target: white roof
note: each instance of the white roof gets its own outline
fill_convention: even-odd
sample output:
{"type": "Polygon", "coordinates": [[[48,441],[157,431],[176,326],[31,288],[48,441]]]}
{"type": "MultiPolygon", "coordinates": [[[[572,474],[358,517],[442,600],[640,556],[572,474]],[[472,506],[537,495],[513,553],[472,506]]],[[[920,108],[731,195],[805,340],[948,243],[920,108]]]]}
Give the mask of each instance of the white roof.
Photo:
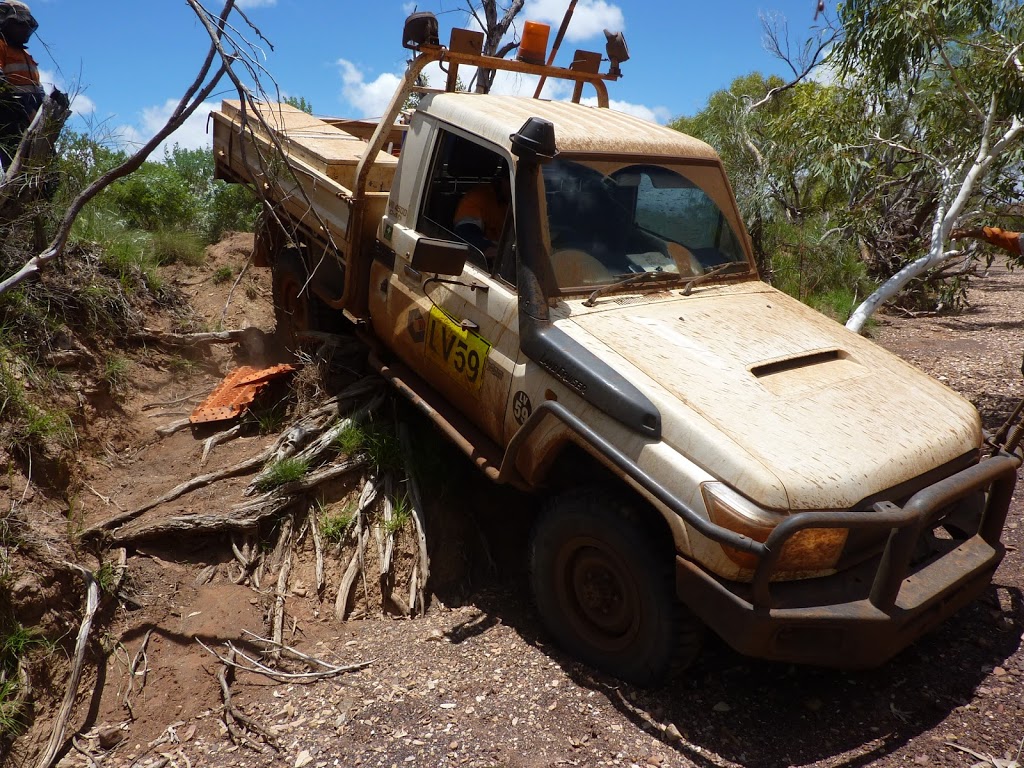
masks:
{"type": "Polygon", "coordinates": [[[420,104],[421,110],[503,147],[510,149],[510,135],[518,131],[529,117],[539,117],[554,123],[557,149],[566,152],[626,153],[679,158],[717,160],[718,156],[710,146],[699,140],[677,131],[612,109],[587,106],[568,102],[539,100],[525,97],[463,93],[439,93],[425,95],[420,104]]]}

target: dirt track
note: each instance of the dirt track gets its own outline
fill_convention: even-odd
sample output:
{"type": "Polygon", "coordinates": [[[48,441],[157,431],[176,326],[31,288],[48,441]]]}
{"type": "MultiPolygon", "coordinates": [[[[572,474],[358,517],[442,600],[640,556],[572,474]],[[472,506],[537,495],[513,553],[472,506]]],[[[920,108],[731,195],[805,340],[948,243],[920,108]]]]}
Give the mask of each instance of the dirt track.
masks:
{"type": "MultiPolygon", "coordinates": [[[[640,691],[590,672],[547,645],[529,602],[524,563],[531,500],[492,489],[460,466],[455,474],[466,480],[449,493],[451,507],[471,511],[480,528],[446,554],[467,560],[458,580],[449,575],[426,618],[419,620],[366,619],[340,624],[291,582],[289,644],[339,665],[371,660],[367,668],[309,685],[278,683],[243,672],[233,685],[235,703],[274,733],[279,749],[232,747],[219,722],[218,662],[195,641],[217,648],[227,640],[246,645],[243,629],[262,634],[268,597],[226,580],[230,552],[221,541],[182,540],[131,551],[128,571],[138,607],[119,608],[105,631],[123,646],[108,657],[101,696],[80,706],[75,719],[87,735],[78,741],[93,757],[69,750],[60,765],[219,766],[546,766],[871,765],[972,766],[985,756],[1013,759],[1024,736],[1024,652],[1020,647],[1024,621],[1021,502],[1015,497],[1005,540],[1012,546],[991,590],[980,600],[880,670],[847,673],[750,661],[709,636],[706,651],[684,677],[657,691],[640,691]],[[134,722],[125,712],[126,665],[150,630],[146,684],[133,697],[134,722]],[[220,565],[212,583],[197,587],[196,574],[209,565],[220,565]],[[110,752],[99,749],[99,733],[105,730],[107,742],[121,740],[110,752]]],[[[1004,413],[1023,390],[1018,371],[1024,299],[1024,275],[996,269],[971,291],[972,310],[955,318],[886,318],[874,331],[879,341],[970,397],[986,411],[1004,413]]],[[[86,522],[112,514],[99,496],[124,509],[193,473],[202,444],[186,432],[154,443],[151,429],[174,415],[155,417],[141,405],[209,389],[216,380],[215,369],[161,370],[137,362],[136,394],[117,418],[95,428],[107,436],[118,460],[86,458],[86,477],[95,495],[88,498],[86,522]]],[[[227,323],[269,323],[267,285],[259,282],[237,293],[227,323]]],[[[207,317],[219,316],[229,284],[193,283],[196,308],[207,317]]],[[[227,506],[238,485],[224,482],[182,500],[182,507],[227,506]]],[[[236,461],[263,445],[256,437],[218,448],[218,462],[236,461]]],[[[238,248],[217,251],[208,269],[242,257],[238,248]]]]}

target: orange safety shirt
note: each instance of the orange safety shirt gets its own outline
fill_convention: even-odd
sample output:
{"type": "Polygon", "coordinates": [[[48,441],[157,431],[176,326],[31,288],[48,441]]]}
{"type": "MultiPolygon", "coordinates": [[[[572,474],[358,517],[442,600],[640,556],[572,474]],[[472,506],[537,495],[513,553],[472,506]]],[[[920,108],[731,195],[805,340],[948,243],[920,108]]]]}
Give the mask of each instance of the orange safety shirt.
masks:
{"type": "Polygon", "coordinates": [[[485,237],[492,242],[497,242],[501,234],[507,209],[507,204],[500,201],[495,187],[489,183],[485,183],[474,187],[462,197],[458,204],[454,218],[454,225],[474,224],[483,232],[485,237]]]}
{"type": "Polygon", "coordinates": [[[5,41],[0,38],[0,79],[4,80],[9,88],[16,92],[29,93],[37,93],[40,89],[40,80],[38,66],[27,50],[11,46],[5,41]]]}

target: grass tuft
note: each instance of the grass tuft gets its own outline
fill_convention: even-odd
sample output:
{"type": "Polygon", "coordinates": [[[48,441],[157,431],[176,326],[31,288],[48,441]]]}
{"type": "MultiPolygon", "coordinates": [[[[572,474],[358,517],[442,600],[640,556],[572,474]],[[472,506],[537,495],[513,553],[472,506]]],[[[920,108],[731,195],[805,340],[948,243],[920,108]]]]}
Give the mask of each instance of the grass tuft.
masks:
{"type": "Polygon", "coordinates": [[[266,475],[257,481],[256,488],[261,492],[266,492],[290,482],[298,480],[305,476],[309,468],[308,462],[294,458],[287,458],[279,461],[270,466],[266,475]]]}
{"type": "Polygon", "coordinates": [[[321,535],[325,541],[332,543],[340,543],[356,519],[356,507],[355,503],[350,503],[339,512],[322,511],[318,519],[318,523],[321,535]]]}
{"type": "Polygon", "coordinates": [[[403,496],[392,499],[392,515],[390,520],[385,521],[383,527],[386,534],[393,535],[400,531],[411,520],[412,514],[412,508],[407,497],[403,496]]]}
{"type": "Polygon", "coordinates": [[[159,265],[182,263],[195,268],[203,264],[205,256],[205,244],[202,238],[196,233],[181,231],[157,231],[152,233],[151,238],[152,256],[159,265]]]}
{"type": "Polygon", "coordinates": [[[215,284],[222,284],[231,280],[233,276],[233,268],[226,266],[224,266],[217,269],[214,273],[212,279],[215,284]]]}

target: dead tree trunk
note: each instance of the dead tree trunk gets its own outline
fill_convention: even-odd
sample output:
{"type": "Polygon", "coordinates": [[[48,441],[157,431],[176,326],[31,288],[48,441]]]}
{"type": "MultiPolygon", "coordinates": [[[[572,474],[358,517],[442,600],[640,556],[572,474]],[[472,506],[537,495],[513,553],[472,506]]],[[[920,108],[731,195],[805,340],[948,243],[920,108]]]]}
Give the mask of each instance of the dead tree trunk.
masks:
{"type": "Polygon", "coordinates": [[[29,204],[46,197],[51,185],[47,183],[50,175],[47,171],[55,154],[56,142],[65,123],[71,114],[68,97],[62,92],[54,89],[45,99],[25,134],[18,150],[0,182],[0,226],[9,224],[22,216],[29,204]]]}

